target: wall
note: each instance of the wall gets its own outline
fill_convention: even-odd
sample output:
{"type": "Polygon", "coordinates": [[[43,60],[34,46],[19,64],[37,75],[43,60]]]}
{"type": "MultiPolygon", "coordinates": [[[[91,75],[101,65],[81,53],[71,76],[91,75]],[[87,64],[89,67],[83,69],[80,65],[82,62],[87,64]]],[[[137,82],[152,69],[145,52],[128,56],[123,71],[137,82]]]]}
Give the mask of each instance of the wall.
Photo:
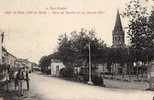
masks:
{"type": "Polygon", "coordinates": [[[50,68],[51,66],[51,75],[54,76],[59,76],[59,71],[63,68],[65,67],[63,63],[61,62],[52,62],[50,68]],[[58,67],[59,65],[59,69],[58,67]]]}

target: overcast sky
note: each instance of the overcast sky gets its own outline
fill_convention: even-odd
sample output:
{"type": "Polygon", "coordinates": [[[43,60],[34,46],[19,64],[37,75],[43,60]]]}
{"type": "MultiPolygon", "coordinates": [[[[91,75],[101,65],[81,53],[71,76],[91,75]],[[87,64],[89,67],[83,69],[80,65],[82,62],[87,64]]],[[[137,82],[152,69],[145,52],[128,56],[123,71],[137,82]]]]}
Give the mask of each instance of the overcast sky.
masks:
{"type": "MultiPolygon", "coordinates": [[[[106,42],[108,46],[112,46],[112,31],[115,23],[115,19],[117,10],[118,9],[122,12],[125,6],[126,2],[128,2],[128,0],[0,0],[0,30],[5,32],[5,44],[4,44],[7,50],[14,55],[21,58],[27,58],[33,61],[37,62],[40,58],[41,56],[50,54],[56,50],[58,36],[66,32],[70,32],[75,30],[79,30],[82,28],[94,28],[98,34],[97,35],[106,42]],[[53,8],[60,8],[58,7],[62,7],[66,9],[61,11],[78,11],[82,12],[93,11],[100,11],[104,13],[90,14],[59,14],[61,15],[53,14],[27,14],[28,10],[29,11],[46,11],[50,12],[53,11],[53,8]],[[25,14],[12,14],[15,11],[24,11],[25,14]],[[10,10],[11,14],[5,13],[9,12],[10,10]]],[[[122,17],[122,21],[123,25],[125,25],[124,20],[122,17]]],[[[60,11],[61,10],[54,10],[56,11],[60,11]]]]}

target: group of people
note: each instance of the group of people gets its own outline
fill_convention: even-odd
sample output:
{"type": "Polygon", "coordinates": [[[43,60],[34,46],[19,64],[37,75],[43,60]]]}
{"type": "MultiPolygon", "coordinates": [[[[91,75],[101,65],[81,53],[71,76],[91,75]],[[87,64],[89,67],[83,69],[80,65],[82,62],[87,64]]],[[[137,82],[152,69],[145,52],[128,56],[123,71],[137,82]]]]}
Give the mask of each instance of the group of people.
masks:
{"type": "Polygon", "coordinates": [[[4,71],[1,72],[2,79],[1,77],[0,83],[5,87],[6,87],[7,92],[9,89],[9,83],[10,83],[14,82],[15,90],[17,91],[18,95],[22,96],[24,91],[22,90],[24,90],[23,87],[23,83],[27,82],[26,83],[26,87],[28,91],[29,89],[29,79],[30,81],[29,77],[29,73],[28,68],[24,67],[10,68],[10,66],[8,65],[3,65],[2,67],[6,68],[2,70],[4,71]]]}
{"type": "Polygon", "coordinates": [[[14,72],[14,78],[15,90],[17,90],[20,96],[21,95],[22,97],[23,93],[23,82],[26,81],[27,90],[29,90],[29,79],[30,81],[29,77],[29,73],[27,69],[25,68],[20,68],[19,70],[14,72]]]}

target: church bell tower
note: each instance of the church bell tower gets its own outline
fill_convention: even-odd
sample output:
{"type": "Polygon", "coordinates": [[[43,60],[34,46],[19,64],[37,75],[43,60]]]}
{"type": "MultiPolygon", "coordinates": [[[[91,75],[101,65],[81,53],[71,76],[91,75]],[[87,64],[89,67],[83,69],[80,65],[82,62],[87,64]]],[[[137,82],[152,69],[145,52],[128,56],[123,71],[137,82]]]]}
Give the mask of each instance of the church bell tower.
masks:
{"type": "Polygon", "coordinates": [[[112,41],[112,47],[115,48],[124,48],[125,46],[125,38],[124,40],[125,36],[124,31],[122,25],[119,11],[118,9],[117,13],[115,25],[112,33],[113,40],[112,41]]]}

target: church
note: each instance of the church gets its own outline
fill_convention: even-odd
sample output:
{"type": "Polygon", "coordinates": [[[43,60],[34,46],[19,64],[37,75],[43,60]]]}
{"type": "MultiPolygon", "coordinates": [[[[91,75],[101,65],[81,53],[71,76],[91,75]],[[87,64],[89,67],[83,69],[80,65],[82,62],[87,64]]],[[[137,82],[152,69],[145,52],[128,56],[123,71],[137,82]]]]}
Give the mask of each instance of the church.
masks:
{"type": "Polygon", "coordinates": [[[117,14],[114,28],[112,32],[112,48],[122,48],[126,47],[125,42],[125,35],[122,25],[119,11],[118,9],[117,14]]]}
{"type": "MultiPolygon", "coordinates": [[[[112,37],[112,46],[110,47],[115,48],[126,48],[125,39],[125,35],[122,25],[120,14],[119,10],[117,10],[117,13],[114,28],[113,26],[112,37]]],[[[124,67],[120,66],[120,64],[116,63],[115,63],[111,65],[112,68],[111,73],[113,73],[118,74],[119,72],[124,71],[126,72],[127,68],[126,70],[126,66],[124,67]]],[[[108,72],[107,65],[108,64],[101,65],[101,64],[96,67],[98,67],[97,71],[98,73],[103,72],[108,72]]]]}
{"type": "MultiPolygon", "coordinates": [[[[116,20],[115,21],[115,25],[112,32],[112,48],[126,48],[125,39],[125,33],[123,29],[120,15],[119,10],[117,10],[116,20]]],[[[126,73],[127,69],[127,65],[125,63],[124,66],[122,66],[118,63],[113,63],[111,67],[112,67],[112,73],[118,74],[121,73],[126,73]]]]}

